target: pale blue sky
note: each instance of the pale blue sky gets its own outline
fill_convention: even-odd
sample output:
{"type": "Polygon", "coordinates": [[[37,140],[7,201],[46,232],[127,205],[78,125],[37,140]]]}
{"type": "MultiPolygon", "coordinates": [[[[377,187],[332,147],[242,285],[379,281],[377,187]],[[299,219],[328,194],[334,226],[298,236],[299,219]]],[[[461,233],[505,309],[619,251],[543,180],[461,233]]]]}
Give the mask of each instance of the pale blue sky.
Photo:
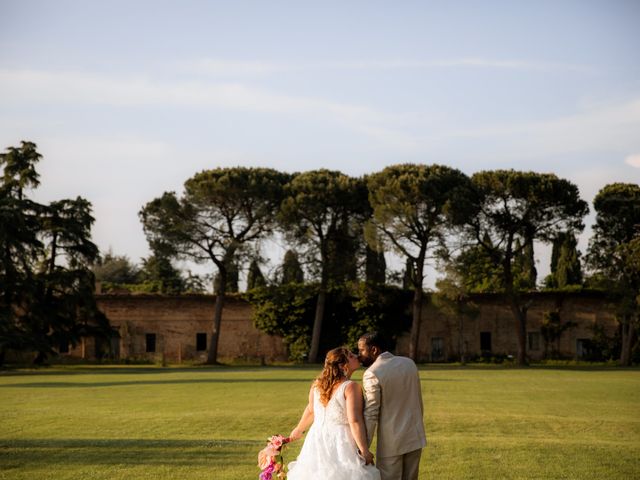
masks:
{"type": "MultiPolygon", "coordinates": [[[[27,139],[36,142],[44,158],[39,168],[43,184],[36,196],[44,201],[81,194],[95,205],[94,239],[103,251],[110,247],[136,261],[149,252],[136,214],[143,204],[167,190],[180,190],[183,181],[201,169],[233,165],[268,166],[288,171],[333,168],[355,176],[401,162],[444,163],[470,173],[485,169],[506,168],[553,172],[576,183],[589,203],[599,188],[613,181],[640,182],[640,0],[409,2],[355,1],[208,1],[54,1],[0,0],[0,149],[27,139]]],[[[541,255],[540,271],[547,269],[545,255],[541,255]]]]}

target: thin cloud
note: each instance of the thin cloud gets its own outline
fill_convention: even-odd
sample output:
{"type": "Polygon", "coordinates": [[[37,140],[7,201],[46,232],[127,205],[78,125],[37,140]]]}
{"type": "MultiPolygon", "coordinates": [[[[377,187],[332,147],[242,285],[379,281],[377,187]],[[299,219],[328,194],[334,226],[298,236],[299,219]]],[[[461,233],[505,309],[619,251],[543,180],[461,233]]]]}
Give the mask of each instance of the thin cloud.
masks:
{"type": "Polygon", "coordinates": [[[323,111],[350,116],[357,115],[367,115],[374,118],[382,115],[366,107],[337,103],[314,98],[285,95],[237,83],[181,81],[172,83],[153,81],[145,77],[136,76],[126,77],[110,77],[73,72],[53,72],[28,70],[18,71],[5,71],[0,71],[0,100],[6,104],[66,104],[128,106],[211,107],[286,113],[305,111],[323,111]]]}
{"type": "Polygon", "coordinates": [[[508,158],[531,158],[548,155],[588,151],[617,150],[634,150],[640,147],[640,143],[637,133],[640,129],[640,98],[634,98],[626,102],[602,106],[585,110],[572,115],[535,122],[526,122],[460,130],[442,130],[429,139],[435,144],[452,144],[457,139],[466,139],[479,142],[491,141],[492,156],[503,154],[508,158]]]}
{"type": "Polygon", "coordinates": [[[195,61],[183,63],[179,66],[186,71],[203,73],[218,76],[252,76],[268,74],[289,70],[293,70],[294,65],[289,65],[270,62],[252,61],[233,61],[218,59],[203,58],[195,61]]]}
{"type": "Polygon", "coordinates": [[[627,156],[625,160],[625,163],[635,168],[640,168],[640,154],[635,154],[633,155],[627,156]]]}
{"type": "Polygon", "coordinates": [[[528,61],[524,60],[500,60],[477,57],[478,58],[466,58],[431,60],[405,60],[383,61],[341,62],[337,62],[326,64],[327,67],[351,69],[426,69],[449,68],[483,68],[492,69],[531,70],[548,71],[554,70],[573,71],[593,71],[590,67],[581,65],[573,64],[528,61]]]}
{"type": "Polygon", "coordinates": [[[329,120],[334,120],[356,131],[365,132],[373,128],[387,131],[391,139],[395,133],[389,125],[398,121],[393,116],[365,106],[328,101],[320,98],[287,95],[234,82],[198,82],[192,81],[158,82],[141,76],[121,77],[111,77],[75,72],[56,72],[25,70],[0,70],[0,104],[22,106],[29,104],[41,106],[46,105],[94,105],[112,107],[132,107],[147,106],[187,108],[214,108],[273,113],[323,116],[329,120]]]}
{"type": "Polygon", "coordinates": [[[186,71],[216,76],[231,77],[259,76],[285,72],[323,71],[338,70],[398,70],[421,69],[446,69],[465,68],[533,71],[555,71],[591,73],[595,70],[590,66],[575,64],[543,62],[510,59],[502,60],[477,57],[464,58],[429,60],[402,59],[390,60],[362,60],[303,62],[290,63],[259,61],[240,61],[204,58],[180,64],[180,68],[186,71]]]}
{"type": "Polygon", "coordinates": [[[463,155],[473,157],[490,155],[494,158],[532,158],[536,156],[599,150],[637,151],[640,147],[636,133],[640,130],[640,96],[623,103],[586,108],[576,114],[539,122],[526,122],[457,130],[447,122],[425,126],[409,115],[394,115],[365,106],[336,102],[319,98],[288,95],[235,82],[153,81],[146,77],[112,77],[73,72],[22,71],[0,70],[0,103],[22,107],[26,105],[101,105],[112,107],[209,108],[261,112],[319,118],[336,123],[375,140],[376,146],[395,151],[419,154],[450,151],[455,153],[459,145],[469,145],[476,153],[469,154],[467,149],[463,155]]]}

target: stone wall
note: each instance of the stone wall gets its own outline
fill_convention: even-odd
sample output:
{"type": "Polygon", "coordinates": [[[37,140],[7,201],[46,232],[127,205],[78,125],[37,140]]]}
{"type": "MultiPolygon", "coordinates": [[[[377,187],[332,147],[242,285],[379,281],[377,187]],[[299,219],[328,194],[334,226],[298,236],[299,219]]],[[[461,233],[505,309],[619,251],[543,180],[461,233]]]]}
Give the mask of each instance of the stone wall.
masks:
{"type": "MultiPolygon", "coordinates": [[[[419,358],[424,361],[436,361],[451,360],[459,357],[460,348],[469,356],[484,354],[488,356],[507,355],[516,355],[517,349],[516,321],[508,306],[503,302],[498,294],[474,295],[473,300],[479,308],[479,315],[474,319],[447,316],[428,303],[423,309],[419,346],[419,358]],[[481,348],[483,332],[486,340],[489,336],[490,351],[483,352],[481,348]]],[[[540,328],[545,312],[558,311],[561,323],[572,322],[576,324],[563,333],[556,345],[549,345],[549,350],[556,349],[562,358],[579,358],[581,354],[581,340],[593,338],[593,327],[598,325],[603,327],[608,336],[613,336],[617,328],[613,307],[607,303],[604,293],[551,293],[542,292],[529,295],[525,300],[530,304],[527,317],[527,354],[532,360],[542,359],[545,347],[540,328]]],[[[406,334],[399,340],[397,350],[404,353],[408,352],[409,338],[406,334]]]]}
{"type": "MultiPolygon", "coordinates": [[[[104,295],[97,295],[98,305],[121,336],[112,340],[112,350],[114,358],[147,359],[165,359],[171,362],[191,361],[200,362],[206,360],[207,349],[198,349],[198,334],[206,347],[210,341],[214,314],[215,296],[207,295],[187,295],[177,296],[155,295],[104,295]]],[[[226,299],[220,330],[218,353],[219,359],[242,359],[267,361],[286,360],[287,354],[281,338],[265,334],[254,327],[252,319],[252,307],[244,301],[230,297],[226,299]]],[[[70,352],[71,357],[96,358],[100,350],[109,351],[105,346],[96,345],[91,339],[86,339],[85,344],[70,352]]]]}
{"type": "MultiPolygon", "coordinates": [[[[111,350],[115,358],[148,359],[160,360],[163,356],[169,362],[192,361],[199,362],[206,360],[206,349],[197,349],[198,334],[206,336],[205,348],[210,338],[214,309],[215,297],[208,295],[165,296],[161,295],[98,295],[98,304],[120,334],[120,338],[113,338],[111,350]]],[[[473,298],[479,309],[479,315],[474,319],[463,319],[446,315],[426,301],[422,316],[419,353],[419,361],[444,361],[457,359],[461,347],[467,356],[484,355],[488,356],[515,355],[517,351],[516,324],[511,312],[498,295],[478,295],[473,298]]],[[[581,340],[592,338],[594,325],[602,325],[610,337],[617,327],[612,308],[602,294],[568,293],[535,293],[526,300],[530,302],[528,314],[528,355],[533,360],[543,358],[545,344],[539,330],[545,312],[558,311],[562,322],[575,322],[576,326],[567,330],[561,337],[557,345],[560,355],[567,358],[579,358],[581,354],[581,340]]],[[[240,359],[272,361],[287,359],[287,352],[281,338],[263,333],[253,326],[251,305],[241,299],[230,297],[225,303],[219,343],[219,358],[224,359],[240,359]]],[[[86,338],[82,345],[71,351],[68,355],[90,359],[109,349],[86,338]]],[[[400,338],[397,347],[398,354],[408,354],[408,334],[400,338]]]]}

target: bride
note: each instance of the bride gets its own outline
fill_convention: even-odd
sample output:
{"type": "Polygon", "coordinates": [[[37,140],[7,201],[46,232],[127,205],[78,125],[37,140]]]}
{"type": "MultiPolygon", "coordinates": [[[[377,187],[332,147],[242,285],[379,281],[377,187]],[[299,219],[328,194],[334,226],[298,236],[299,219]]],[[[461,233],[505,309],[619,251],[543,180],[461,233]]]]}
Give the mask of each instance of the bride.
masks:
{"type": "Polygon", "coordinates": [[[294,440],[301,438],[305,430],[311,425],[297,460],[289,464],[288,480],[325,480],[380,480],[380,473],[373,465],[373,456],[368,447],[366,430],[363,418],[363,395],[359,385],[350,380],[351,375],[360,365],[357,356],[344,347],[340,347],[327,352],[323,370],[311,386],[308,403],[297,426],[291,431],[290,438],[294,440]]]}

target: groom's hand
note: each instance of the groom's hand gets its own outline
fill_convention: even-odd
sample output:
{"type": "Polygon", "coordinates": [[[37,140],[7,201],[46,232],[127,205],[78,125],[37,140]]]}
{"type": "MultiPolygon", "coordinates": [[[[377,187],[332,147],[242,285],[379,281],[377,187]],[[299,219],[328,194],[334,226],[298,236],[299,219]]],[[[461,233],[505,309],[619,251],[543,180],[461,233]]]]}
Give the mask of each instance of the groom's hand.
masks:
{"type": "Polygon", "coordinates": [[[374,456],[372,452],[368,451],[364,453],[361,453],[361,455],[364,459],[365,460],[365,464],[369,465],[370,464],[374,464],[374,456]]]}

